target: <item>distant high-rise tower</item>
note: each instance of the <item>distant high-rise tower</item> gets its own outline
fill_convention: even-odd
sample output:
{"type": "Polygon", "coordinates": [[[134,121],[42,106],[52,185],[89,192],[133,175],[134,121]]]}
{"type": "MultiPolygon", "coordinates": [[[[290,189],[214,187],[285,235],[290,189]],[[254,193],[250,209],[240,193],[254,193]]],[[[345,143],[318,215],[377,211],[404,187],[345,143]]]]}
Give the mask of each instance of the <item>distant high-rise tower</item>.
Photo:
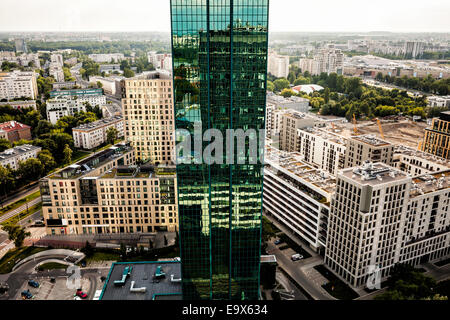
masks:
{"type": "Polygon", "coordinates": [[[21,52],[26,53],[28,52],[26,43],[24,39],[17,39],[15,42],[16,52],[21,52]]]}
{"type": "MultiPolygon", "coordinates": [[[[268,0],[172,0],[171,5],[176,129],[184,129],[194,135],[194,127],[201,124],[203,133],[209,129],[219,130],[224,138],[228,129],[257,130],[264,129],[265,115],[268,43],[268,0]]],[[[258,155],[257,164],[250,164],[249,154],[245,153],[245,164],[177,164],[179,202],[180,240],[181,249],[183,292],[184,299],[259,299],[260,245],[261,234],[263,167],[258,155]]],[[[197,149],[188,155],[196,157],[200,154],[197,149]]],[[[209,143],[203,142],[203,151],[209,143]]]]}

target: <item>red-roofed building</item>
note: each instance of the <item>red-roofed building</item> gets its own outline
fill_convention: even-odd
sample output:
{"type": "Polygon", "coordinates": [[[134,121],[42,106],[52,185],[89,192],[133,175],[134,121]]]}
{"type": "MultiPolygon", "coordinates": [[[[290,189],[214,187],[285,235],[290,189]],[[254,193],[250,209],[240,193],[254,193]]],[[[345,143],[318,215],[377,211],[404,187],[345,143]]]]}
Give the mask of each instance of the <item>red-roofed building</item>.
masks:
{"type": "Polygon", "coordinates": [[[9,121],[0,124],[0,138],[6,139],[10,141],[11,142],[18,141],[22,139],[27,140],[31,140],[31,127],[27,125],[25,125],[15,121],[9,121]]]}

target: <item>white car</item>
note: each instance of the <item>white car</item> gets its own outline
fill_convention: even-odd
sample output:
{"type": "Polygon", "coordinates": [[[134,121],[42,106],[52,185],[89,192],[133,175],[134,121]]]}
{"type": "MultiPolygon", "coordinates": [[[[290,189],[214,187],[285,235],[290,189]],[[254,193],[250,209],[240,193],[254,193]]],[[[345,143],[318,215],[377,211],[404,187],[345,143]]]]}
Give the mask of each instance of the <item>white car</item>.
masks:
{"type": "Polygon", "coordinates": [[[295,254],[291,256],[291,260],[293,261],[297,261],[303,259],[303,256],[299,254],[295,254]]]}

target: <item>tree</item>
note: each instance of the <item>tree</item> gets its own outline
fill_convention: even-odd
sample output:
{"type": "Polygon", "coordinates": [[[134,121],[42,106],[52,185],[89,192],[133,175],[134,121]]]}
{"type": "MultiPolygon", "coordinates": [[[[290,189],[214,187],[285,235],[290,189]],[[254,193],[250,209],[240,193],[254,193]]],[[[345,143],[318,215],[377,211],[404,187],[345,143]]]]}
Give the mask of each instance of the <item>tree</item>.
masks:
{"type": "Polygon", "coordinates": [[[103,83],[99,81],[97,81],[97,87],[99,88],[103,88],[103,83]]]}
{"type": "Polygon", "coordinates": [[[134,76],[135,74],[134,73],[131,69],[127,68],[126,67],[123,71],[123,76],[127,78],[135,77],[134,76]]]}
{"type": "Polygon", "coordinates": [[[57,166],[56,162],[54,158],[49,150],[43,150],[38,153],[38,158],[44,166],[44,170],[45,174],[49,172],[57,166]]]}
{"type": "Polygon", "coordinates": [[[40,179],[42,175],[44,172],[44,165],[38,159],[34,158],[30,158],[26,160],[19,162],[18,174],[25,183],[27,183],[40,179]]]}
{"type": "Polygon", "coordinates": [[[12,146],[10,142],[8,140],[4,139],[0,139],[0,152],[2,152],[6,150],[11,148],[12,146]]]}
{"type": "Polygon", "coordinates": [[[66,144],[63,151],[64,158],[63,163],[66,164],[70,164],[72,160],[72,155],[73,151],[72,150],[68,144],[66,144]]]}
{"type": "Polygon", "coordinates": [[[268,81],[267,82],[267,91],[273,92],[275,88],[274,84],[272,83],[274,82],[268,81]]]}
{"type": "Polygon", "coordinates": [[[107,132],[107,143],[110,144],[114,144],[114,143],[118,136],[118,130],[114,127],[110,127],[109,129],[108,127],[106,134],[107,132]]]}
{"type": "Polygon", "coordinates": [[[296,94],[295,93],[293,90],[289,89],[283,89],[281,93],[281,97],[282,96],[286,98],[290,97],[296,94]]]}
{"type": "Polygon", "coordinates": [[[23,246],[23,243],[26,237],[28,237],[32,234],[30,232],[26,232],[24,228],[20,226],[13,224],[5,224],[3,228],[8,234],[8,236],[9,240],[13,241],[16,247],[19,248],[23,246]]]}
{"type": "Polygon", "coordinates": [[[278,79],[273,82],[275,87],[275,91],[279,92],[286,88],[289,88],[290,86],[290,84],[288,80],[284,78],[280,78],[282,79],[278,79]]]}
{"type": "Polygon", "coordinates": [[[14,185],[15,181],[15,179],[13,175],[13,173],[9,165],[7,167],[1,166],[0,167],[0,184],[1,196],[6,195],[9,190],[11,190],[14,185]]]}
{"type": "Polygon", "coordinates": [[[34,129],[34,135],[39,137],[39,136],[43,134],[48,133],[53,129],[55,128],[53,126],[49,121],[45,120],[39,120],[38,124],[37,125],[34,129]]]}

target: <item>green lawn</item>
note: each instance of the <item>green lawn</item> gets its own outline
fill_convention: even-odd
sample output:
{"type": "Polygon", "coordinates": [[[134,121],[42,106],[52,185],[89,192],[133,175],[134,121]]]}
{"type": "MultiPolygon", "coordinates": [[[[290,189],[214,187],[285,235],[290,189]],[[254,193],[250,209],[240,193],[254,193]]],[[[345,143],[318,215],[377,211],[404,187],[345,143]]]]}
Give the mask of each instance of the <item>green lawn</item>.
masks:
{"type": "Polygon", "coordinates": [[[60,263],[54,262],[48,262],[50,263],[46,263],[39,266],[38,269],[41,271],[48,270],[63,269],[67,269],[68,266],[60,263]]]}
{"type": "Polygon", "coordinates": [[[104,261],[117,261],[120,259],[120,255],[118,251],[117,253],[111,252],[103,252],[99,251],[101,252],[93,252],[95,253],[91,256],[86,258],[85,260],[88,262],[93,261],[93,262],[104,261]]]}
{"type": "Polygon", "coordinates": [[[27,202],[31,201],[39,197],[40,195],[40,191],[37,191],[21,199],[16,201],[17,202],[12,203],[5,207],[0,210],[0,216],[23,205],[27,202]]]}
{"type": "Polygon", "coordinates": [[[0,274],[5,274],[11,272],[16,263],[25,258],[36,253],[43,251],[48,250],[47,248],[31,247],[23,247],[21,248],[16,248],[9,250],[6,254],[0,261],[0,274]]]}
{"type": "Polygon", "coordinates": [[[90,155],[92,153],[90,152],[78,150],[74,150],[72,156],[72,164],[79,161],[84,158],[90,155]]]}
{"type": "Polygon", "coordinates": [[[357,293],[341,280],[323,265],[319,265],[314,267],[318,272],[322,274],[329,282],[322,286],[329,294],[336,298],[340,300],[352,300],[360,296],[357,293]]]}

